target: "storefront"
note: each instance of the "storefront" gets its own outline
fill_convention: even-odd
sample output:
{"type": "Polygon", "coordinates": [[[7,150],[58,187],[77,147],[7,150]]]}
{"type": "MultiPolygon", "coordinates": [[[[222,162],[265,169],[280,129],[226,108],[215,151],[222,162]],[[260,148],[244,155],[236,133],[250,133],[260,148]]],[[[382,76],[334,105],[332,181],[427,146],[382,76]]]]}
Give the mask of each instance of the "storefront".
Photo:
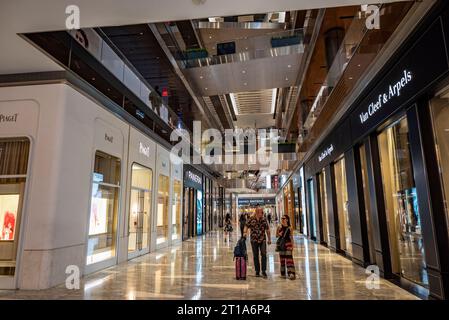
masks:
{"type": "Polygon", "coordinates": [[[449,63],[445,44],[449,33],[449,12],[442,16],[435,15],[408,42],[408,48],[403,48],[397,59],[390,61],[372,84],[308,159],[305,164],[306,194],[309,220],[310,237],[345,255],[360,265],[378,265],[384,277],[391,279],[422,295],[427,289],[432,297],[443,298],[449,293],[448,228],[448,216],[445,202],[448,182],[446,161],[449,143],[447,134],[449,89],[444,86],[448,83],[449,63]]]}
{"type": "Polygon", "coordinates": [[[128,258],[131,259],[149,252],[155,249],[155,243],[152,243],[152,228],[154,216],[153,200],[154,192],[154,176],[156,160],[156,143],[132,127],[130,130],[128,166],[128,204],[126,207],[128,211],[127,227],[124,229],[129,231],[127,232],[128,252],[128,258]]]}
{"type": "Polygon", "coordinates": [[[65,84],[48,84],[0,88],[0,289],[44,289],[64,283],[66,276],[65,270],[68,265],[79,266],[82,276],[175,243],[181,234],[180,217],[182,181],[182,159],[179,165],[171,164],[169,151],[152,140],[141,126],[138,130],[72,87],[65,84]]]}
{"type": "Polygon", "coordinates": [[[184,165],[184,200],[183,211],[184,227],[183,240],[203,234],[204,219],[203,210],[203,174],[191,166],[189,165],[184,165]]]}
{"type": "Polygon", "coordinates": [[[23,137],[13,137],[9,138],[0,138],[0,288],[15,288],[15,283],[17,272],[17,265],[21,234],[21,228],[23,217],[23,209],[29,169],[29,160],[31,143],[29,138],[23,137]]]}

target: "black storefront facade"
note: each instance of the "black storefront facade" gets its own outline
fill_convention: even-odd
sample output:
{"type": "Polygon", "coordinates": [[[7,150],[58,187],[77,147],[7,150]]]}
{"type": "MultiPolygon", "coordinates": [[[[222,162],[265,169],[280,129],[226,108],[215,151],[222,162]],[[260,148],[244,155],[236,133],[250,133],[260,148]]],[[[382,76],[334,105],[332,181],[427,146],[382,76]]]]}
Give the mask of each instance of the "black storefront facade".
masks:
{"type": "Polygon", "coordinates": [[[445,175],[448,139],[442,132],[449,132],[449,92],[445,87],[449,82],[449,46],[449,13],[447,4],[439,4],[428,16],[354,104],[347,113],[304,164],[304,192],[308,237],[351,259],[362,266],[378,265],[382,276],[393,281],[418,294],[425,294],[427,289],[431,298],[444,299],[449,298],[449,250],[448,217],[445,195],[447,179],[445,175]]]}
{"type": "Polygon", "coordinates": [[[187,165],[184,165],[184,186],[183,221],[184,225],[183,232],[183,240],[199,235],[203,234],[203,230],[205,226],[204,221],[204,204],[203,181],[203,174],[191,166],[187,165]]]}

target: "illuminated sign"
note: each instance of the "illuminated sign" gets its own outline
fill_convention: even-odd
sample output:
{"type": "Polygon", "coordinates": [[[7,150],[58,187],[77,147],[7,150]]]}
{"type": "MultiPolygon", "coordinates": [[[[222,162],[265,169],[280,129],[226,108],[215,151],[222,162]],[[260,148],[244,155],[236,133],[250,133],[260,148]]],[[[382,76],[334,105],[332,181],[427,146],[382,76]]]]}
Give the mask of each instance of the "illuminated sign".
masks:
{"type": "Polygon", "coordinates": [[[367,110],[359,114],[360,122],[362,124],[364,123],[377,112],[394,97],[399,97],[401,94],[401,90],[407,86],[413,79],[412,71],[404,70],[402,78],[394,84],[389,86],[387,91],[378,95],[377,101],[371,102],[369,105],[367,110]]]}
{"type": "Polygon", "coordinates": [[[195,174],[190,171],[188,171],[187,174],[188,178],[194,182],[199,183],[197,184],[202,184],[202,178],[199,176],[195,174]]]}
{"type": "Polygon", "coordinates": [[[332,143],[331,145],[320,154],[318,158],[318,161],[321,162],[327,157],[331,155],[334,150],[334,147],[332,143]]]}

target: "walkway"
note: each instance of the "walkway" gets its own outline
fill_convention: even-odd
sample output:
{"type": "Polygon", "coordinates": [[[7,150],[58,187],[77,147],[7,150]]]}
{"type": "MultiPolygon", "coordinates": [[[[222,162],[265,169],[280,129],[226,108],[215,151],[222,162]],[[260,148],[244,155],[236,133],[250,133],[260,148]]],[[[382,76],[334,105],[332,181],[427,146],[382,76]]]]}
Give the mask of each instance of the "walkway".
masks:
{"type": "Polygon", "coordinates": [[[413,295],[381,278],[379,289],[367,290],[365,282],[367,276],[364,269],[354,264],[346,258],[331,252],[326,248],[297,235],[294,255],[298,278],[295,281],[279,278],[279,268],[278,255],[274,252],[275,244],[269,245],[268,262],[268,279],[256,278],[252,269],[252,254],[248,244],[250,254],[248,272],[249,276],[246,281],[237,281],[234,277],[233,248],[238,235],[235,231],[229,243],[224,243],[222,231],[217,231],[185,242],[175,247],[149,254],[122,264],[98,272],[81,279],[81,290],[67,290],[64,285],[43,291],[0,291],[0,299],[227,299],[231,300],[248,299],[287,299],[291,300],[308,299],[418,299],[413,295]]]}

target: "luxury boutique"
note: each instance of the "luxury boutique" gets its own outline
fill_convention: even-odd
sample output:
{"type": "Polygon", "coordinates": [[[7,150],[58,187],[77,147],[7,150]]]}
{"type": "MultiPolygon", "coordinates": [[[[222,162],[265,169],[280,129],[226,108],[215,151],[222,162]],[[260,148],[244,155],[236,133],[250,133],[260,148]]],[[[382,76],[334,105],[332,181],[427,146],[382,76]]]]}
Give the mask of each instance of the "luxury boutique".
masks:
{"type": "MultiPolygon", "coordinates": [[[[449,135],[449,94],[448,79],[449,63],[446,55],[445,38],[449,33],[448,12],[442,17],[433,17],[434,21],[412,39],[398,60],[392,60],[359,100],[346,114],[287,183],[283,193],[285,195],[294,179],[300,179],[295,188],[298,194],[297,210],[306,212],[300,215],[305,225],[297,229],[309,237],[363,266],[378,265],[383,276],[418,294],[441,298],[449,295],[448,230],[448,216],[446,200],[449,195],[449,135]]],[[[286,212],[291,211],[285,203],[286,212]]]]}

